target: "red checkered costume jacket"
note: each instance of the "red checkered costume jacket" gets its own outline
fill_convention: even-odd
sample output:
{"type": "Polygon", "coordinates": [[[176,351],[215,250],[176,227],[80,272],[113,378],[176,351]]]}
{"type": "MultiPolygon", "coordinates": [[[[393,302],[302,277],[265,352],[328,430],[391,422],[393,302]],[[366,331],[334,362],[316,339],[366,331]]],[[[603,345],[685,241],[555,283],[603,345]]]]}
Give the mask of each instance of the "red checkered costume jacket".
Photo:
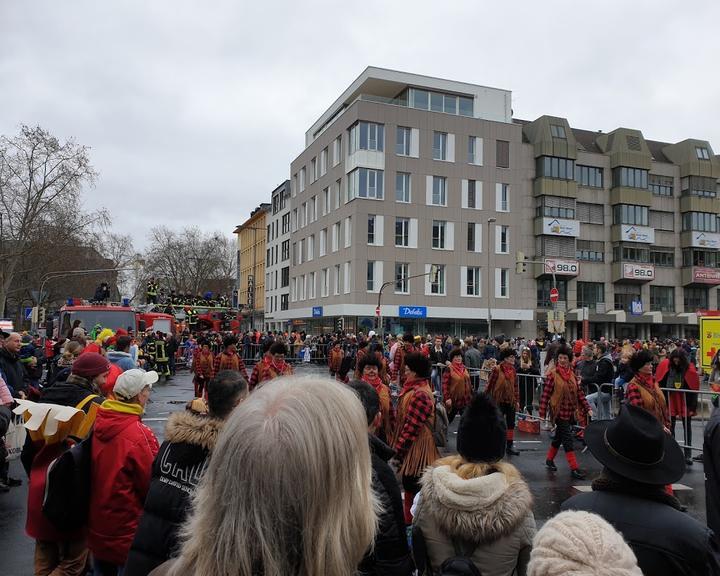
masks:
{"type": "Polygon", "coordinates": [[[222,370],[236,370],[240,372],[243,377],[247,380],[248,378],[246,367],[242,358],[236,353],[229,353],[223,352],[215,356],[214,375],[216,375],[222,370]]]}
{"type": "MultiPolygon", "coordinates": [[[[393,447],[397,454],[398,458],[402,459],[406,455],[412,444],[419,436],[421,430],[425,423],[434,415],[434,404],[431,396],[423,393],[416,393],[409,405],[404,419],[397,422],[398,429],[396,432],[396,439],[393,447]]],[[[417,379],[415,380],[407,380],[401,393],[399,401],[402,401],[402,397],[406,394],[421,386],[427,385],[427,380],[423,379],[417,379]]]]}
{"type": "MultiPolygon", "coordinates": [[[[560,402],[557,413],[552,415],[554,420],[574,421],[578,407],[586,414],[590,412],[591,408],[585,397],[581,388],[578,384],[574,373],[570,370],[570,376],[566,382],[569,387],[568,394],[560,402]]],[[[541,418],[545,418],[555,387],[555,378],[561,378],[556,369],[552,369],[547,374],[546,381],[541,399],[539,413],[541,418]]]]}

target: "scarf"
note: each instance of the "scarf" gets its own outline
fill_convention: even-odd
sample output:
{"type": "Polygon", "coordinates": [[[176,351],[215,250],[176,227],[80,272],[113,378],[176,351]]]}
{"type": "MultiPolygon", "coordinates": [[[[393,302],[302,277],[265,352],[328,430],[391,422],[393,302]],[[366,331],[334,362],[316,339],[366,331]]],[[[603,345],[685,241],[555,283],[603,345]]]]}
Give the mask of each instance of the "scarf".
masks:
{"type": "Polygon", "coordinates": [[[378,376],[377,376],[373,378],[366,376],[362,376],[362,380],[372,386],[377,390],[383,383],[382,379],[378,376]]]}
{"type": "Polygon", "coordinates": [[[500,366],[501,369],[506,377],[506,378],[515,380],[514,379],[515,374],[515,370],[514,366],[511,366],[504,362],[502,362],[500,366]]]}
{"type": "Polygon", "coordinates": [[[635,376],[639,383],[646,388],[653,390],[655,386],[654,380],[652,374],[645,374],[640,372],[636,372],[635,376]]]}
{"type": "Polygon", "coordinates": [[[570,382],[572,375],[572,369],[569,367],[563,367],[557,364],[555,367],[556,372],[560,375],[561,378],[567,382],[570,382]]]}
{"type": "Polygon", "coordinates": [[[451,362],[450,366],[459,376],[463,376],[466,372],[466,368],[464,364],[460,363],[459,365],[453,362],[451,362]]]}

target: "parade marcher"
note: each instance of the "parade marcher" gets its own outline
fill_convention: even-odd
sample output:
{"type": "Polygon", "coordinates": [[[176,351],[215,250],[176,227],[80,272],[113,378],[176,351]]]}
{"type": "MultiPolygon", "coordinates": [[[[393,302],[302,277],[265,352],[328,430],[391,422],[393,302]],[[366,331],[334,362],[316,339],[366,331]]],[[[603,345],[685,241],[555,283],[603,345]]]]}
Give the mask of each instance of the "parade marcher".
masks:
{"type": "Polygon", "coordinates": [[[170,558],[177,548],[179,531],[189,511],[191,498],[205,471],[223,425],[236,406],[248,396],[247,383],[238,372],[223,371],[207,383],[207,397],[208,413],[202,415],[189,410],[171,413],[165,428],[165,439],[153,463],[150,487],[144,506],[144,511],[139,523],[125,568],[124,576],[146,576],[155,568],[170,558]]]}
{"type": "Polygon", "coordinates": [[[213,378],[215,358],[210,348],[207,340],[202,340],[201,344],[196,350],[192,364],[192,369],[194,376],[193,380],[195,395],[196,398],[202,398],[207,384],[213,378]]]}
{"type": "Polygon", "coordinates": [[[430,372],[430,361],[420,353],[410,353],[402,357],[402,363],[405,373],[404,384],[398,400],[397,422],[392,445],[401,463],[399,469],[404,490],[404,510],[406,524],[411,524],[412,518],[410,511],[414,496],[419,490],[419,480],[425,468],[440,457],[431,431],[436,417],[432,391],[429,384],[430,372]]]}
{"type": "Polygon", "coordinates": [[[459,348],[455,348],[448,354],[449,364],[443,372],[442,381],[442,391],[444,402],[448,412],[448,419],[450,424],[456,416],[461,413],[470,402],[472,391],[469,372],[463,363],[463,357],[462,352],[459,348]]]}
{"type": "Polygon", "coordinates": [[[392,439],[395,419],[395,409],[393,406],[389,387],[383,381],[380,376],[381,363],[373,353],[372,355],[367,355],[358,363],[358,369],[361,374],[361,380],[371,385],[378,395],[381,420],[377,428],[378,437],[385,443],[389,443],[392,439]]]}
{"type": "Polygon", "coordinates": [[[184,529],[185,536],[177,560],[162,564],[151,576],[221,575],[250,576],[263,573],[290,576],[352,575],[374,539],[376,521],[366,415],[353,391],[327,379],[287,378],[259,388],[236,409],[224,425],[203,480],[193,499],[193,512],[184,529]]]}
{"type": "Polygon", "coordinates": [[[675,426],[677,418],[681,420],[684,433],[685,454],[686,464],[693,465],[691,445],[692,445],[692,418],[697,412],[698,397],[696,392],[700,387],[698,374],[694,365],[689,361],[685,352],[677,348],[669,357],[660,362],[655,373],[655,378],[660,388],[671,388],[677,390],[683,390],[683,392],[665,392],[670,416],[670,427],[671,433],[675,438],[675,426]]]}
{"type": "Polygon", "coordinates": [[[651,413],[669,433],[670,419],[665,397],[654,379],[652,372],[652,354],[645,350],[640,350],[634,354],[630,360],[629,364],[635,375],[627,385],[627,403],[644,409],[651,413]]]}
{"type": "Polygon", "coordinates": [[[585,440],[592,454],[604,467],[602,475],[592,482],[592,492],[576,495],[562,504],[562,510],[583,510],[600,515],[618,530],[634,551],[643,574],[655,576],[680,576],[715,575],[720,573],[720,564],[716,537],[710,529],[682,511],[680,502],[663,488],[681,479],[685,471],[684,455],[678,444],[650,412],[631,405],[624,405],[615,420],[600,420],[591,423],[586,430],[585,440]]]}
{"type": "Polygon", "coordinates": [[[240,372],[246,380],[248,378],[245,364],[236,349],[237,339],[233,336],[229,336],[223,339],[223,352],[215,356],[214,374],[224,370],[232,370],[240,372]]]}
{"type": "Polygon", "coordinates": [[[506,450],[507,454],[515,456],[520,454],[514,447],[514,435],[516,410],[519,406],[520,398],[518,381],[515,367],[516,353],[512,348],[505,348],[499,353],[498,364],[491,373],[485,392],[491,396],[506,420],[507,430],[507,445],[506,450]]]}
{"type": "Polygon", "coordinates": [[[421,575],[436,575],[445,560],[461,555],[470,559],[480,573],[507,576],[525,573],[536,525],[532,510],[533,498],[519,471],[509,463],[502,462],[506,447],[506,423],[490,396],[479,392],[473,399],[460,420],[457,437],[458,454],[440,459],[424,472],[413,524],[413,549],[421,575]]]}
{"type": "Polygon", "coordinates": [[[403,386],[406,378],[406,373],[404,369],[404,359],[407,354],[418,352],[417,351],[414,345],[414,337],[412,333],[404,333],[402,339],[402,343],[397,348],[393,358],[394,372],[391,377],[393,382],[397,384],[401,390],[403,386]]]}
{"type": "Polygon", "coordinates": [[[517,365],[518,382],[520,402],[520,410],[529,414],[533,414],[533,403],[534,393],[538,380],[537,378],[540,374],[539,368],[532,355],[529,347],[523,347],[517,365]]]}
{"type": "MultiPolygon", "coordinates": [[[[379,515],[376,535],[372,551],[368,551],[358,567],[358,576],[411,576],[414,572],[414,564],[409,551],[405,525],[401,492],[394,473],[388,462],[394,454],[391,448],[379,438],[378,432],[383,420],[381,401],[374,387],[364,381],[353,380],[348,385],[358,396],[365,410],[368,424],[368,430],[372,467],[372,487],[382,509],[379,515]]],[[[374,361],[366,357],[362,362],[374,361]]]]}
{"type": "Polygon", "coordinates": [[[344,357],[344,352],[341,347],[340,343],[337,339],[333,344],[331,349],[329,353],[328,365],[330,374],[331,377],[335,377],[340,368],[342,361],[344,357]]]}
{"type": "Polygon", "coordinates": [[[555,576],[569,574],[576,576],[643,576],[634,553],[620,534],[605,520],[596,514],[582,511],[564,511],[552,518],[539,530],[532,543],[533,549],[527,569],[527,576],[555,576]]]}
{"type": "Polygon", "coordinates": [[[150,483],[152,463],[159,449],[158,442],[152,430],[140,421],[153,384],[158,381],[158,373],[133,369],[120,374],[113,388],[114,400],[105,400],[98,411],[92,439],[91,484],[88,542],[93,558],[95,576],[117,576],[123,569],[136,531],[150,483]]]}
{"type": "Polygon", "coordinates": [[[270,346],[267,352],[260,361],[255,364],[249,383],[249,387],[251,391],[263,382],[271,380],[283,376],[289,376],[293,374],[292,366],[285,361],[288,350],[286,345],[282,342],[274,342],[270,346]]]}
{"type": "Polygon", "coordinates": [[[571,352],[567,346],[559,346],[555,352],[554,367],[546,373],[546,380],[540,404],[540,417],[545,418],[549,410],[551,414],[551,418],[556,428],[554,438],[546,456],[546,467],[553,471],[557,470],[554,460],[562,444],[573,477],[577,479],[584,479],[585,473],[579,469],[574,449],[574,442],[572,432],[572,423],[575,419],[577,411],[581,410],[587,416],[592,417],[592,411],[578,383],[570,364],[571,352]]]}

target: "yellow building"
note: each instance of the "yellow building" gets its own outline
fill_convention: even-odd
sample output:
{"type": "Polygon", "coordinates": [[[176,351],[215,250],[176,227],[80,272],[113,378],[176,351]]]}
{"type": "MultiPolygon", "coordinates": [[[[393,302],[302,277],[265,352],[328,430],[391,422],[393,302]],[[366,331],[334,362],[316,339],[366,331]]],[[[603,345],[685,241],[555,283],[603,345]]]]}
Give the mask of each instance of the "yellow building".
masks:
{"type": "Polygon", "coordinates": [[[243,328],[257,328],[262,331],[263,325],[265,294],[265,268],[267,227],[266,216],[270,210],[271,204],[263,203],[254,210],[246,221],[234,230],[238,240],[238,305],[241,309],[245,310],[243,328]]]}

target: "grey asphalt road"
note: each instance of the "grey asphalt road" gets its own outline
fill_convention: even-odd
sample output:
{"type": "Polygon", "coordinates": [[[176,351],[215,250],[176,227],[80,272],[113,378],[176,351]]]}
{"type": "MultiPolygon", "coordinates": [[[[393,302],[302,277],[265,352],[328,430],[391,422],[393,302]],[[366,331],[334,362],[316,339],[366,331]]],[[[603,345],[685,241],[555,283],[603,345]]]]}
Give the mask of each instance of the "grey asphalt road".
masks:
{"type": "MultiPolygon", "coordinates": [[[[572,480],[561,450],[556,460],[559,470],[555,473],[547,471],[544,465],[545,456],[549,443],[549,435],[544,431],[540,436],[518,433],[516,437],[517,446],[522,454],[511,459],[524,476],[534,496],[536,519],[540,525],[558,512],[561,503],[579,490],[588,490],[592,479],[600,473],[601,468],[589,452],[577,454],[579,463],[588,473],[588,479],[584,481],[572,480]]],[[[11,475],[23,479],[24,485],[6,494],[0,494],[0,576],[31,576],[33,572],[33,541],[24,533],[27,493],[26,478],[18,461],[11,463],[11,475]]],[[[173,380],[156,384],[150,403],[147,408],[144,420],[162,441],[165,420],[171,412],[184,409],[184,404],[193,397],[193,387],[188,373],[179,373],[173,380]]],[[[682,486],[676,492],[678,497],[688,508],[688,513],[702,522],[706,519],[705,504],[704,475],[702,463],[690,467],[681,482],[682,486]]],[[[297,368],[297,374],[327,375],[327,370],[325,366],[304,365],[297,368]]],[[[454,451],[457,418],[451,427],[448,452],[454,451]]],[[[702,429],[698,426],[694,431],[696,438],[702,438],[702,429]]]]}

